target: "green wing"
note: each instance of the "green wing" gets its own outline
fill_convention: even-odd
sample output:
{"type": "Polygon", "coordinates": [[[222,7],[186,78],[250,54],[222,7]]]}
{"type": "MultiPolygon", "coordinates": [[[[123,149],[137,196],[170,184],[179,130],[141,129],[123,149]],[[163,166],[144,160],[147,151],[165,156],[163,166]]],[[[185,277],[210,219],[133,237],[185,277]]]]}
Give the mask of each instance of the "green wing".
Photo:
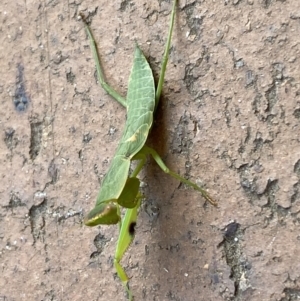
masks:
{"type": "Polygon", "coordinates": [[[139,47],[136,45],[134,58],[134,62],[129,79],[127,96],[126,100],[127,104],[127,118],[124,131],[116,153],[116,155],[123,155],[131,159],[144,145],[147,139],[149,131],[152,125],[153,119],[153,113],[155,106],[155,86],[152,71],[147,61],[139,47]]]}
{"type": "Polygon", "coordinates": [[[134,61],[129,80],[127,96],[126,100],[127,106],[127,118],[124,131],[120,142],[117,148],[116,154],[112,160],[109,170],[103,180],[101,188],[97,198],[97,205],[108,200],[118,199],[126,183],[130,166],[130,161],[133,156],[138,153],[145,143],[153,121],[153,113],[155,106],[155,86],[152,71],[147,61],[139,47],[137,45],[135,49],[134,61]]]}

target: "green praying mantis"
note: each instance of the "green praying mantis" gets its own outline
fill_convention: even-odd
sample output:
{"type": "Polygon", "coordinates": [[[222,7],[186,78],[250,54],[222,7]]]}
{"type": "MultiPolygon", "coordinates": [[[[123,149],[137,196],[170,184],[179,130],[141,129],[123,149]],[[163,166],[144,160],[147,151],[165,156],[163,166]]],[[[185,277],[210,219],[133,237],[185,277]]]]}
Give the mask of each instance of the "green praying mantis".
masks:
{"type": "Polygon", "coordinates": [[[204,189],[169,169],[164,163],[156,151],[145,144],[153,123],[153,117],[160,98],[167,64],[175,15],[176,5],[177,1],[175,0],[173,5],[167,41],[163,57],[161,71],[156,90],[152,71],[146,59],[138,45],[135,46],[134,61],[129,79],[128,88],[126,99],[121,96],[111,87],[105,82],[103,72],[100,65],[97,49],[90,27],[84,21],[97,70],[98,80],[105,91],[127,109],[127,119],[121,140],[118,145],[115,155],[111,161],[110,167],[103,180],[100,191],[98,194],[95,207],[85,216],[84,221],[85,225],[89,226],[119,224],[119,235],[114,260],[114,265],[120,279],[124,285],[128,295],[128,300],[133,300],[133,296],[129,286],[129,279],[125,271],[120,262],[124,254],[134,239],[135,227],[139,208],[143,197],[140,191],[140,181],[137,176],[145,164],[148,155],[152,156],[155,161],[164,172],[193,188],[201,193],[203,197],[213,205],[217,204],[204,189]],[[133,161],[139,161],[131,174],[129,174],[131,163],[133,161]],[[122,216],[121,207],[126,208],[126,212],[122,216]]]}

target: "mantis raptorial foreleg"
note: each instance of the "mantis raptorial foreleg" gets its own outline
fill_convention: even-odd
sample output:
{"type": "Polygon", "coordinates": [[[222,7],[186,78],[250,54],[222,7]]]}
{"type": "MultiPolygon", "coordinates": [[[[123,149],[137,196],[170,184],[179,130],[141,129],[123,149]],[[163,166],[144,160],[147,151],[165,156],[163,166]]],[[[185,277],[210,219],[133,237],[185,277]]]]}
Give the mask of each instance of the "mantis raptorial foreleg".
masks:
{"type": "Polygon", "coordinates": [[[138,210],[140,206],[142,196],[139,192],[137,196],[138,203],[136,207],[132,209],[127,209],[122,222],[122,226],[120,230],[117,246],[114,259],[114,265],[118,275],[124,286],[128,294],[129,300],[132,300],[132,294],[128,284],[129,279],[124,269],[120,264],[121,259],[134,239],[136,222],[137,218],[138,210]]]}

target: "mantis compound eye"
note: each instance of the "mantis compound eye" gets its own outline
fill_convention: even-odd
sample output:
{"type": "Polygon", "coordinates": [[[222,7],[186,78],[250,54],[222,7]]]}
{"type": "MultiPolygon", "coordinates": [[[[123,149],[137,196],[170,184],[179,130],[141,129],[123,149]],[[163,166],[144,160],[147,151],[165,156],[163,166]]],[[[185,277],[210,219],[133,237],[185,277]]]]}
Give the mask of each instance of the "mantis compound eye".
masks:
{"type": "Polygon", "coordinates": [[[120,217],[118,213],[117,207],[118,206],[113,203],[117,200],[110,200],[110,201],[103,203],[101,203],[93,208],[86,216],[84,219],[84,224],[88,226],[94,226],[103,224],[108,225],[112,224],[116,224],[120,221],[120,217]]]}

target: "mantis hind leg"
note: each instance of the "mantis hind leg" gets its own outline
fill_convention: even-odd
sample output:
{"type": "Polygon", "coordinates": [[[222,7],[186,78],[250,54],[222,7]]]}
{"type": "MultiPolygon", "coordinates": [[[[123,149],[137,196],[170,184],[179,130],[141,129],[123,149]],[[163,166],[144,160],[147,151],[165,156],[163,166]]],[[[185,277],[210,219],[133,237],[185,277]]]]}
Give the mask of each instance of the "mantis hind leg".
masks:
{"type": "Polygon", "coordinates": [[[217,202],[206,192],[206,190],[200,187],[193,182],[190,181],[182,177],[178,174],[170,170],[165,164],[162,160],[161,158],[155,150],[145,145],[140,152],[142,154],[147,155],[151,155],[156,162],[163,171],[173,177],[193,188],[201,193],[204,198],[212,204],[212,205],[217,206],[217,202]]]}
{"type": "Polygon", "coordinates": [[[98,80],[105,91],[122,105],[127,108],[126,99],[121,96],[118,92],[114,90],[111,86],[106,83],[104,77],[100,62],[100,60],[95,40],[92,33],[90,28],[85,19],[83,15],[81,15],[85,25],[86,31],[88,35],[90,43],[90,45],[93,55],[94,61],[96,65],[98,80]]]}
{"type": "Polygon", "coordinates": [[[171,43],[171,39],[173,28],[175,18],[175,14],[176,10],[177,0],[174,0],[172,10],[170,23],[169,28],[168,36],[162,61],[161,70],[159,79],[156,91],[155,100],[155,110],[156,110],[161,95],[166,69],[167,64],[169,56],[169,52],[171,43]]]}

